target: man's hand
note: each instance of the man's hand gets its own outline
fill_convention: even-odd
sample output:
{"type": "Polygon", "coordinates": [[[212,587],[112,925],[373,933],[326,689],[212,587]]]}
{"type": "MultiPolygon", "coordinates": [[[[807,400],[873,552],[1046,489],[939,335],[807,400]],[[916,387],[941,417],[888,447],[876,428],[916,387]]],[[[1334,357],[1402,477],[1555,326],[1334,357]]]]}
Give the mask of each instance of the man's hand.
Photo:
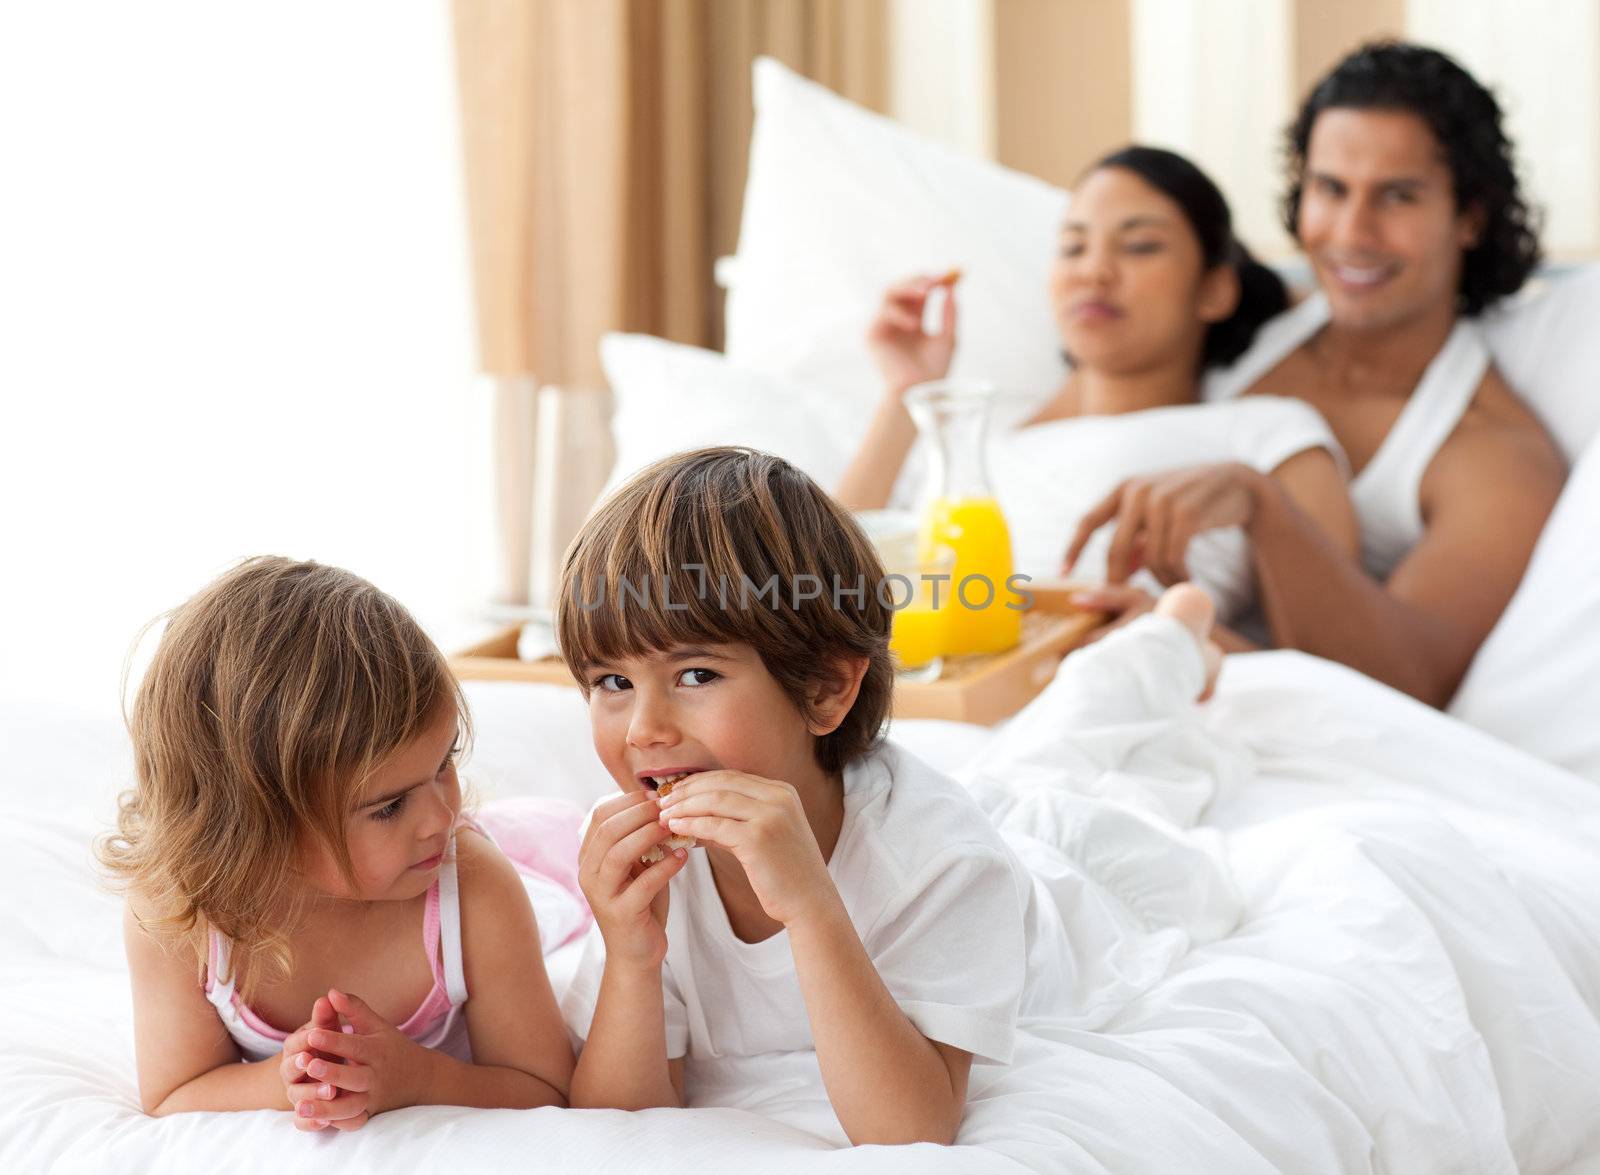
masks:
{"type": "Polygon", "coordinates": [[[1248,527],[1255,514],[1263,475],[1238,462],[1189,467],[1126,480],[1082,518],[1067,551],[1063,573],[1069,572],[1094,531],[1115,519],[1116,526],[1107,556],[1106,577],[1110,584],[1123,584],[1141,566],[1148,568],[1160,582],[1169,586],[1190,579],[1185,559],[1191,540],[1200,532],[1230,526],[1248,527]]]}

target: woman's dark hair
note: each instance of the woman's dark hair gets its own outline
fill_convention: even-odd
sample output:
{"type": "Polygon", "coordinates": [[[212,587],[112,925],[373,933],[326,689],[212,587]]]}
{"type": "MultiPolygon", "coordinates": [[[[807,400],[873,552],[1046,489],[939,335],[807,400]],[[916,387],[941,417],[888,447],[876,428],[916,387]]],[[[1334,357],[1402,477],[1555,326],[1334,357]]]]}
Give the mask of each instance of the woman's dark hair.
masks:
{"type": "Polygon", "coordinates": [[[1514,166],[1512,145],[1503,130],[1501,110],[1491,93],[1455,61],[1437,50],[1403,42],[1382,41],[1366,44],[1345,58],[1313,89],[1288,131],[1289,185],[1284,202],[1284,221],[1291,235],[1296,236],[1310,135],[1318,115],[1331,108],[1376,109],[1412,113],[1424,121],[1442,146],[1452,177],[1456,209],[1480,208],[1485,221],[1478,242],[1464,253],[1458,300],[1459,312],[1471,316],[1520,288],[1541,258],[1537,214],[1523,197],[1514,166]]]}
{"type": "Polygon", "coordinates": [[[1255,260],[1244,246],[1234,237],[1229,206],[1215,183],[1193,163],[1176,153],[1154,147],[1131,145],[1105,156],[1088,169],[1090,173],[1110,167],[1128,171],[1169,197],[1180,207],[1200,243],[1204,266],[1208,271],[1220,265],[1231,265],[1236,269],[1240,287],[1239,304],[1228,318],[1211,325],[1204,337],[1201,367],[1226,365],[1244,353],[1261,325],[1288,307],[1286,288],[1276,272],[1255,260]]]}

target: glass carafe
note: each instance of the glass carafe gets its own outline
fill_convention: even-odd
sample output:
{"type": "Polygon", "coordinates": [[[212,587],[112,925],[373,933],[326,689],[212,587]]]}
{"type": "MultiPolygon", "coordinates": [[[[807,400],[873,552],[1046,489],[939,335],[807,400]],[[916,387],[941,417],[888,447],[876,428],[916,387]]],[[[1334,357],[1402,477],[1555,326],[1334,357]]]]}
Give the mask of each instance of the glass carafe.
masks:
{"type": "Polygon", "coordinates": [[[904,403],[924,440],[930,461],[930,477],[925,493],[919,541],[924,562],[946,547],[954,556],[947,597],[946,655],[993,653],[1011,648],[1020,640],[1021,620],[1018,598],[1009,585],[1013,567],[1009,531],[987,476],[986,435],[995,389],[987,383],[943,380],[916,385],[905,393],[904,403]]]}

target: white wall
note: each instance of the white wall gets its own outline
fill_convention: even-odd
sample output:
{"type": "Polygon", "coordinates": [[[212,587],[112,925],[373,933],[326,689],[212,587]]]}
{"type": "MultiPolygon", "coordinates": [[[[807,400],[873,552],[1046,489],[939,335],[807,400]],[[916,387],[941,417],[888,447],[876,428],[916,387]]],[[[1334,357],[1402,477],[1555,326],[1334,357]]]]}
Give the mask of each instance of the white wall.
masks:
{"type": "Polygon", "coordinates": [[[472,337],[447,5],[291,0],[269,5],[55,1],[0,6],[0,394],[0,695],[67,700],[97,709],[115,705],[121,661],[137,628],[241,556],[274,551],[347,565],[394,593],[443,633],[473,598],[470,530],[483,524],[488,496],[467,477],[483,452],[472,434],[472,337]]]}
{"type": "Polygon", "coordinates": [[[1228,198],[1237,235],[1255,250],[1267,255],[1288,252],[1292,246],[1278,218],[1278,196],[1281,187],[1278,150],[1283,128],[1292,116],[1289,13],[1285,0],[1133,0],[1134,140],[1184,153],[1210,175],[1228,198]]]}
{"type": "MultiPolygon", "coordinates": [[[[1282,133],[1301,97],[1293,83],[1293,0],[1132,0],[1134,138],[1187,153],[1216,178],[1229,198],[1241,237],[1267,255],[1292,252],[1292,245],[1278,223],[1282,133]]],[[[1600,256],[1600,2],[1590,0],[1405,0],[1406,36],[1448,51],[1497,92],[1518,148],[1520,171],[1534,199],[1546,208],[1546,249],[1560,258],[1600,256]]],[[[993,157],[995,138],[994,70],[993,0],[891,0],[892,114],[914,129],[977,154],[993,157]]]]}
{"type": "Polygon", "coordinates": [[[1600,4],[1592,0],[1476,0],[1468,5],[1457,0],[1407,0],[1407,34],[1449,53],[1496,93],[1518,152],[1519,173],[1533,198],[1548,212],[1544,243],[1551,255],[1593,255],[1600,250],[1600,4]]]}
{"type": "Polygon", "coordinates": [[[895,119],[925,135],[981,156],[992,157],[994,151],[993,0],[890,0],[890,113],[895,119]]]}

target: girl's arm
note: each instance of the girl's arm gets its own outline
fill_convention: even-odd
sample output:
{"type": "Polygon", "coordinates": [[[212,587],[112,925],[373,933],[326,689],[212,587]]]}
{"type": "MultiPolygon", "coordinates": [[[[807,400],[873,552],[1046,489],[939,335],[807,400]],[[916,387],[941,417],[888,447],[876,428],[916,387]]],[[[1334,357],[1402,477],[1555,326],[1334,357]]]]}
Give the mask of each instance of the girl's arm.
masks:
{"type": "Polygon", "coordinates": [[[470,829],[457,833],[463,959],[469,997],[465,1010],[474,1063],[467,1064],[434,1052],[432,1072],[419,1100],[428,1104],[466,1105],[490,1108],[518,1108],[567,1104],[574,1066],[573,1054],[543,960],[538,928],[527,893],[512,863],[490,843],[470,829]]]}
{"type": "Polygon", "coordinates": [[[894,1001],[867,953],[841,901],[832,912],[788,924],[790,943],[826,1090],[842,1127],[853,1144],[953,1143],[964,1113],[972,1054],[923,1036],[894,1001]]]}
{"type": "Polygon", "coordinates": [[[240,1064],[238,1050],[205,996],[198,979],[196,962],[185,943],[163,941],[140,926],[139,915],[147,912],[131,894],[124,910],[124,937],[132,984],[136,1057],[141,1107],[148,1114],[159,1116],[177,1112],[290,1108],[277,1059],[240,1064]]]}
{"type": "Polygon", "coordinates": [[[463,961],[469,997],[465,1011],[474,1060],[466,1063],[409,1039],[356,994],[330,989],[327,1000],[353,1031],[341,1032],[312,1027],[304,1037],[310,1048],[337,1055],[337,1061],[313,1060],[308,1067],[309,1077],[363,1098],[366,1112],[373,1115],[413,1105],[457,1105],[484,1108],[528,1108],[566,1104],[573,1071],[572,1051],[544,968],[535,919],[525,889],[513,866],[495,847],[465,829],[457,835],[463,961]]]}

